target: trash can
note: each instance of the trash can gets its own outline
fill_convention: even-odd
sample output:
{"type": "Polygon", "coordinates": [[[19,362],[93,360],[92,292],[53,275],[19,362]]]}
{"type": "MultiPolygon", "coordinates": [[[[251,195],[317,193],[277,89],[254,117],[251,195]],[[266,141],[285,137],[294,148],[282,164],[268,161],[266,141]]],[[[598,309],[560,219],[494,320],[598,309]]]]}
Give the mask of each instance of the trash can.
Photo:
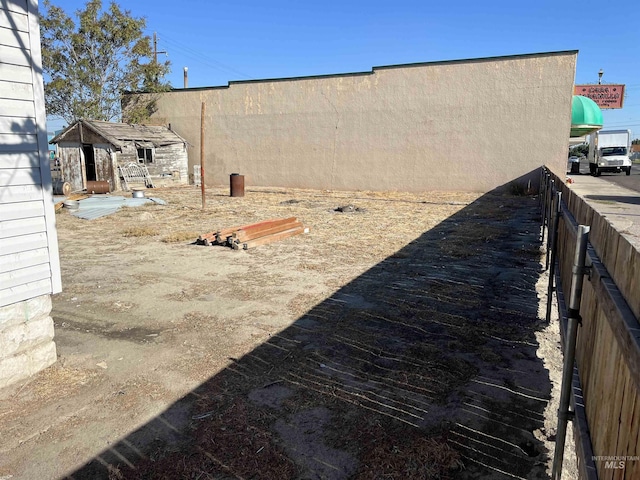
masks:
{"type": "Polygon", "coordinates": [[[232,173],[230,176],[230,197],[244,197],[244,176],[237,173],[232,173]]]}

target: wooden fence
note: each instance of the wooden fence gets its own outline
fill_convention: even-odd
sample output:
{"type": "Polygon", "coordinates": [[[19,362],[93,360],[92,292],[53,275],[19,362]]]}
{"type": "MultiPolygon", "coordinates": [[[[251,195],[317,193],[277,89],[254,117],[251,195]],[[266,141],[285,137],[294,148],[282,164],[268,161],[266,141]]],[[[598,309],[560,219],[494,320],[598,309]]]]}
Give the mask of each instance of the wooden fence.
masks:
{"type": "Polygon", "coordinates": [[[557,289],[561,321],[566,324],[564,297],[570,290],[578,224],[590,226],[587,254],[588,277],[584,279],[579,311],[581,319],[576,344],[576,363],[572,403],[575,413],[574,428],[580,478],[619,479],[640,479],[640,323],[640,252],[603,216],[572,190],[557,176],[544,169],[541,176],[541,207],[547,234],[548,258],[557,259],[556,268],[557,289]],[[553,229],[555,212],[560,211],[555,243],[553,229]],[[560,198],[560,207],[553,205],[560,198]]]}

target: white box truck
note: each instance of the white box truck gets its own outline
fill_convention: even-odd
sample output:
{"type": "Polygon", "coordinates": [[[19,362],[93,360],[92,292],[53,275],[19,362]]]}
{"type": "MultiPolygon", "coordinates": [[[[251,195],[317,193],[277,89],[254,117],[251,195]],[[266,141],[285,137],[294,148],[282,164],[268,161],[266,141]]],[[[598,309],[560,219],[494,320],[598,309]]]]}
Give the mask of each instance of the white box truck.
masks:
{"type": "Polygon", "coordinates": [[[590,172],[592,175],[599,176],[603,172],[614,172],[618,173],[623,172],[630,176],[631,170],[630,150],[631,146],[631,130],[607,130],[596,132],[590,135],[588,156],[590,172]]]}

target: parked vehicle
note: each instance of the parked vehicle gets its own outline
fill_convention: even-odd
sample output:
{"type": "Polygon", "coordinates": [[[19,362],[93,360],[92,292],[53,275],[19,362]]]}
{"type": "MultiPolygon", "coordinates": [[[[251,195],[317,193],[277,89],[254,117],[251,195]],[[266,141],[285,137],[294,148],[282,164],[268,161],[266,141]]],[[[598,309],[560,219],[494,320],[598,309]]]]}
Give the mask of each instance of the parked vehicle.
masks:
{"type": "Polygon", "coordinates": [[[614,172],[619,173],[624,171],[629,176],[631,172],[631,161],[629,157],[631,142],[631,134],[630,130],[608,130],[606,131],[600,131],[590,135],[589,146],[589,168],[592,175],[598,176],[603,172],[614,172]]]}

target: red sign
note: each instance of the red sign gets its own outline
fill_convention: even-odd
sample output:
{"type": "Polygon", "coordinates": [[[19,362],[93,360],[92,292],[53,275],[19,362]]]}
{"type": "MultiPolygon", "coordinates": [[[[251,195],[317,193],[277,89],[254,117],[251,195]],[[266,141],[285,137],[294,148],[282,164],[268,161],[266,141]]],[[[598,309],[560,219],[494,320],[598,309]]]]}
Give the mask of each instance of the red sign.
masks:
{"type": "Polygon", "coordinates": [[[625,85],[597,84],[591,84],[587,85],[575,85],[574,90],[574,94],[583,96],[591,99],[602,109],[618,109],[623,107],[624,93],[625,85]]]}

